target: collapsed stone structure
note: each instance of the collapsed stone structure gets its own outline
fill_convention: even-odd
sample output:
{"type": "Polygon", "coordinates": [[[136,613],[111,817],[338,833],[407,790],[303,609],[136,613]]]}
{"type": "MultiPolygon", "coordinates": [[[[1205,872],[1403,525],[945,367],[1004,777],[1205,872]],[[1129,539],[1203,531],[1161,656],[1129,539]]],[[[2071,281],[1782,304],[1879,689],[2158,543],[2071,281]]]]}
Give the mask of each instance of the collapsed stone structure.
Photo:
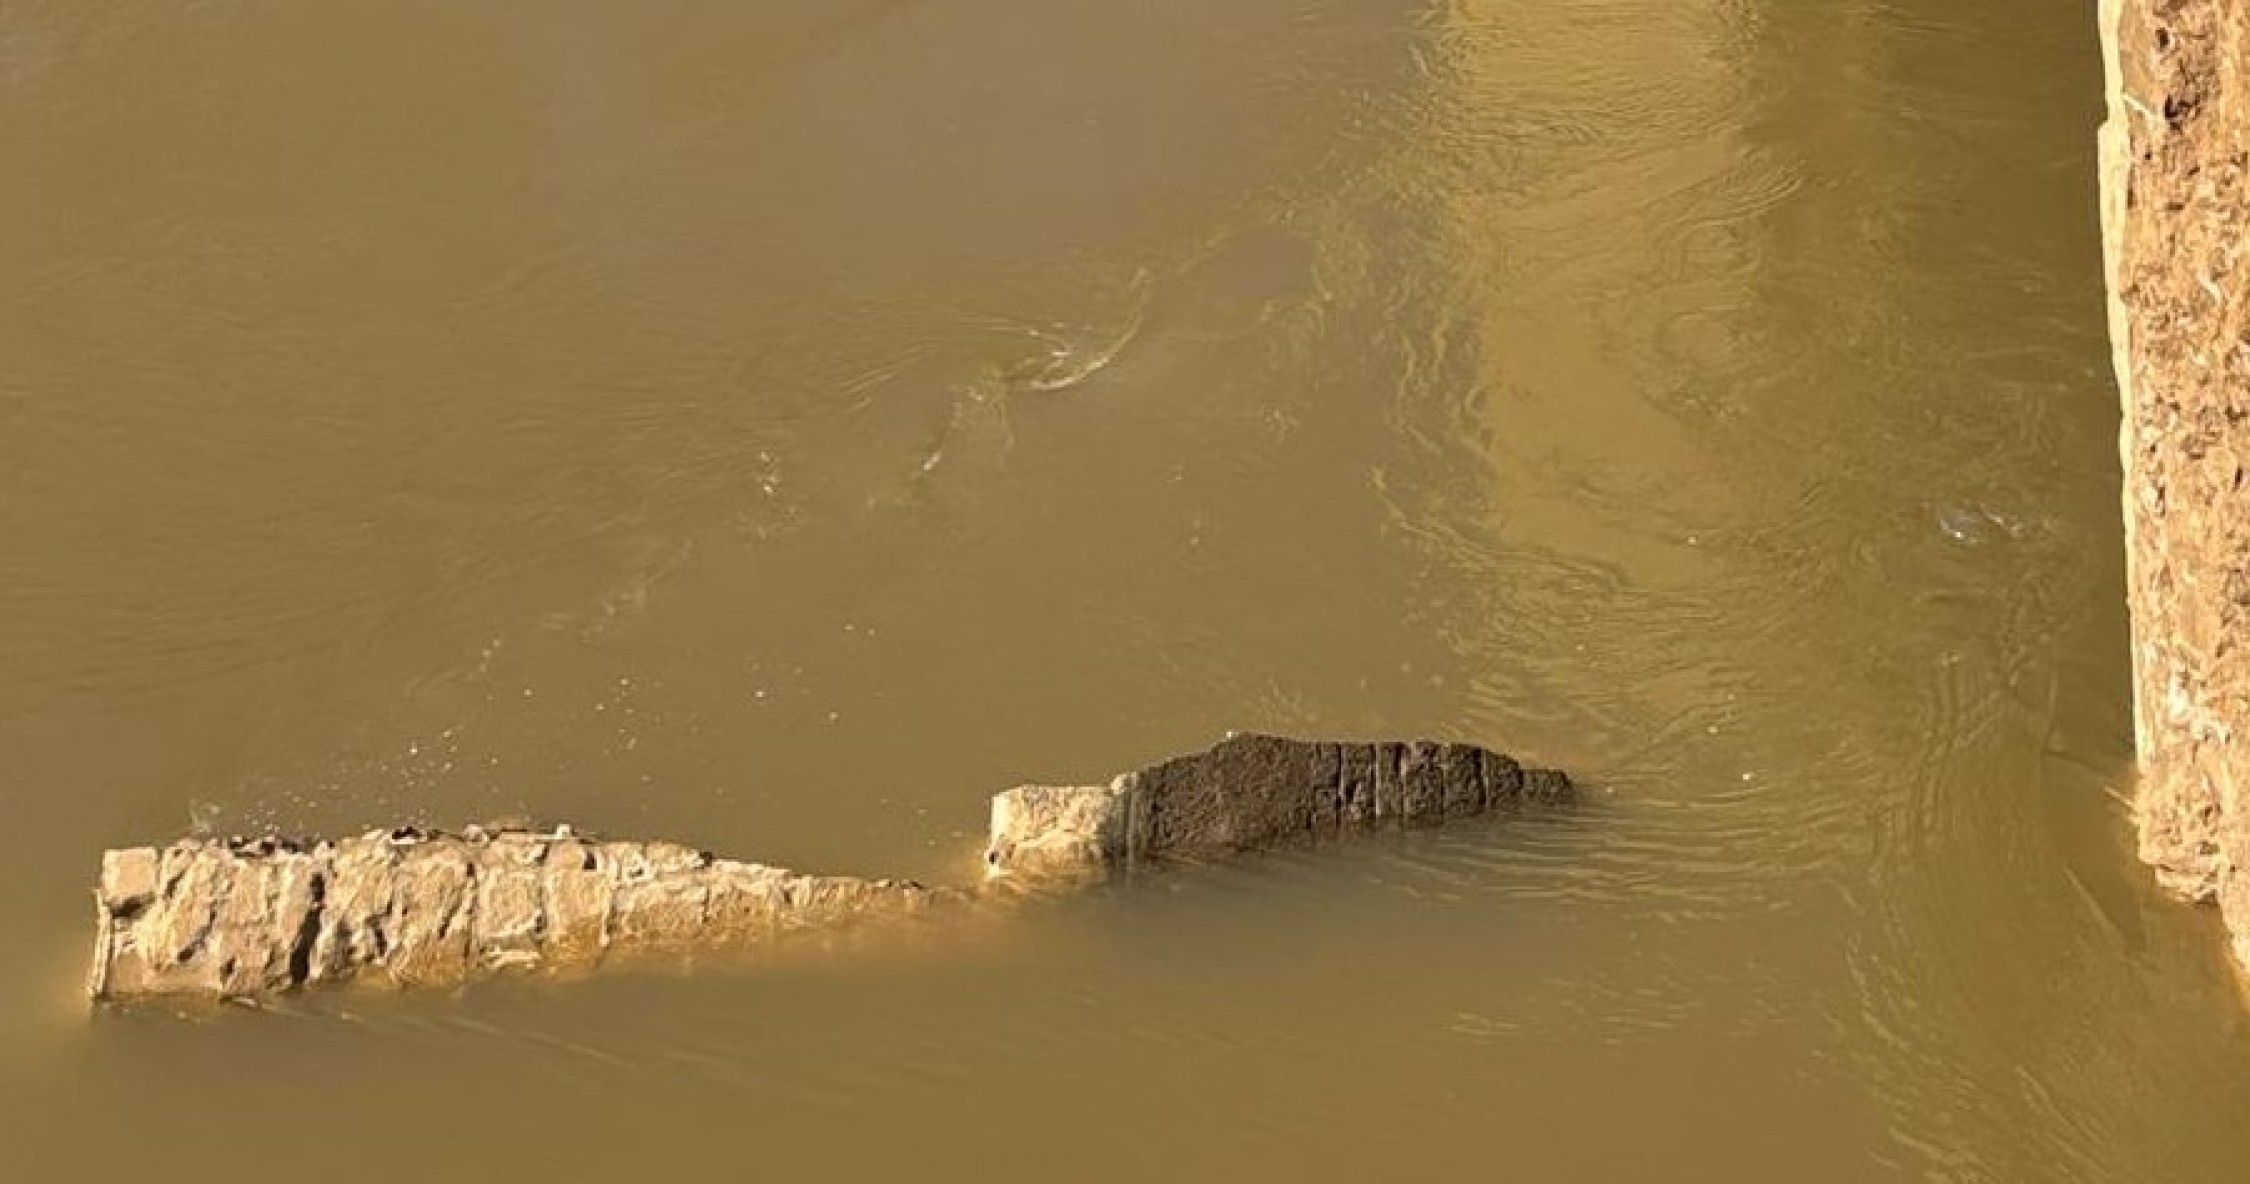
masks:
{"type": "Polygon", "coordinates": [[[590,963],[615,944],[649,947],[732,938],[921,908],[934,894],[910,882],[809,875],[725,859],[669,842],[587,841],[565,827],[549,832],[512,831],[436,834],[410,829],[377,831],[335,842],[185,840],[166,847],[107,851],[97,896],[98,937],[90,988],[97,999],[169,994],[246,997],[369,974],[401,986],[449,984],[504,967],[590,963]]]}
{"type": "MultiPolygon", "coordinates": [[[[510,967],[558,967],[595,963],[612,949],[698,948],[926,910],[971,896],[971,889],[933,889],[907,881],[814,875],[721,858],[670,842],[597,841],[564,827],[544,830],[469,828],[456,835],[397,828],[329,842],[197,839],[105,852],[96,899],[97,938],[88,990],[97,1000],[171,995],[245,999],[357,977],[402,986],[446,985],[510,967]]],[[[1130,864],[1217,857],[1389,823],[1420,824],[1573,797],[1570,779],[1473,746],[1430,742],[1351,744],[1237,734],[1202,753],[1179,757],[1092,787],[1019,786],[994,798],[986,875],[1043,885],[1079,882],[1130,864]]]]}
{"type": "Polygon", "coordinates": [[[1383,823],[1437,823],[1523,802],[1552,803],[1568,800],[1575,790],[1567,776],[1553,770],[1524,768],[1512,758],[1470,745],[1423,741],[1371,743],[1305,742],[1239,734],[1208,750],[1121,775],[1105,786],[1022,786],[994,797],[986,862],[990,875],[1030,874],[1069,877],[1157,858],[1211,858],[1383,823]]]}

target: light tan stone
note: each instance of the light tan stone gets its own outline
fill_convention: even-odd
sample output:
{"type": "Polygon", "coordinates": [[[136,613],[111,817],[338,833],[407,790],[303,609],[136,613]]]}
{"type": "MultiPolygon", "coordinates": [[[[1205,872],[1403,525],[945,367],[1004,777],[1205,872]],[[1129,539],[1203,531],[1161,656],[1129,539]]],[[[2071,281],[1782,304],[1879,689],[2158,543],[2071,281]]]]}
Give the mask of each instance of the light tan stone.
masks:
{"type": "MultiPolygon", "coordinates": [[[[363,978],[400,986],[445,986],[505,967],[590,965],[614,949],[679,949],[917,913],[970,895],[897,880],[810,874],[722,859],[674,842],[596,841],[570,832],[471,828],[458,835],[378,830],[330,843],[185,840],[164,849],[130,848],[105,853],[95,895],[97,932],[89,989],[98,998],[180,995],[256,998],[308,984],[363,978]]],[[[989,872],[1090,875],[1149,858],[1204,858],[1385,820],[1430,821],[1530,798],[1534,784],[1566,794],[1569,782],[1558,774],[1528,774],[1506,758],[1458,745],[1339,745],[1237,735],[1210,750],[1150,767],[1097,787],[1020,786],[993,799],[989,872]]]]}
{"type": "Polygon", "coordinates": [[[488,966],[516,966],[536,964],[541,956],[545,925],[543,866],[547,846],[541,838],[526,834],[507,834],[484,844],[477,852],[469,942],[476,957],[488,966]]]}
{"type": "Polygon", "coordinates": [[[159,876],[160,866],[158,851],[150,846],[105,852],[101,876],[100,899],[102,907],[113,913],[129,914],[153,902],[160,886],[159,876]]]}
{"type": "Polygon", "coordinates": [[[2138,783],[2135,806],[2142,855],[2170,891],[2217,904],[2235,936],[2236,955],[2250,966],[2250,752],[2240,733],[2250,728],[2250,498],[2241,458],[2250,457],[2250,15],[2250,0],[2100,0],[2099,15],[2109,114],[2100,132],[2100,199],[2114,369],[2122,400],[2121,448],[2138,783]]]}

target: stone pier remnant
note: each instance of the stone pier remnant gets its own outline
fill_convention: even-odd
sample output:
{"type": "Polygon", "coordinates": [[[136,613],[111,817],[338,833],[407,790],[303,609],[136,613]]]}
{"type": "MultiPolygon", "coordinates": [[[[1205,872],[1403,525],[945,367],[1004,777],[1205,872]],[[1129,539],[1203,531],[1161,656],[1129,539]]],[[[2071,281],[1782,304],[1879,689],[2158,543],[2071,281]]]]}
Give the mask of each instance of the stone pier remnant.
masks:
{"type": "Polygon", "coordinates": [[[165,847],[107,851],[97,894],[98,937],[89,989],[97,999],[170,994],[239,999],[364,975],[400,986],[446,985],[512,966],[564,966],[595,961],[613,947],[660,948],[722,941],[921,908],[936,894],[911,882],[811,875],[725,859],[670,842],[591,841],[565,827],[549,832],[513,830],[443,834],[407,829],[376,831],[334,842],[184,840],[165,847]]]}
{"type": "Polygon", "coordinates": [[[2113,364],[2122,402],[2120,442],[2138,780],[2134,810],[2142,853],[2164,886],[2190,899],[2216,905],[2231,933],[2234,957],[2250,971],[2250,376],[2250,0],[2099,0],[2108,115],[2099,135],[2100,194],[2113,364]]]}
{"type": "MultiPolygon", "coordinates": [[[[400,827],[333,841],[198,839],[105,852],[96,897],[97,938],[88,990],[98,1000],[172,995],[241,1000],[355,978],[405,987],[453,984],[507,968],[586,966],[612,950],[697,948],[764,939],[784,932],[917,913],[972,891],[929,888],[909,881],[806,874],[722,858],[672,842],[601,841],[562,827],[545,830],[468,828],[456,835],[400,827]]],[[[1568,778],[1474,746],[1434,742],[1332,743],[1237,733],[1205,752],[1176,758],[1092,787],[1023,786],[993,798],[987,878],[1084,879],[1133,863],[1224,856],[1376,825],[1431,823],[1518,805],[1567,801],[1574,791],[1568,778]]]]}
{"type": "Polygon", "coordinates": [[[1205,752],[1178,757],[1095,786],[1021,786],[994,797],[986,859],[988,876],[1076,874],[1158,859],[1205,859],[1327,836],[1383,823],[1431,824],[1524,803],[1569,801],[1575,789],[1567,776],[1554,770],[1525,768],[1512,758],[1471,745],[1428,741],[1359,743],[1303,741],[1258,734],[1235,734],[1205,752]]]}

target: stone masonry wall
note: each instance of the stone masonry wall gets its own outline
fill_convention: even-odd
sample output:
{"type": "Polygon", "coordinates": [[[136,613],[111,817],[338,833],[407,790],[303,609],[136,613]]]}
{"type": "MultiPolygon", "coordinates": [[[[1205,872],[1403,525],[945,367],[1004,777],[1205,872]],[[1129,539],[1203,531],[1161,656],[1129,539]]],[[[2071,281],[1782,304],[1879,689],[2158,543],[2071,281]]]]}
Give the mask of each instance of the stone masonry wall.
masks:
{"type": "Polygon", "coordinates": [[[2101,192],[2113,351],[2123,402],[2122,451],[2137,750],[2141,775],[2136,808],[2142,854],[2169,889],[2222,909],[2240,961],[2250,963],[2250,732],[2250,294],[2250,0],[2101,0],[2099,14],[2107,72],[2109,115],[2101,133],[2101,192]]]}

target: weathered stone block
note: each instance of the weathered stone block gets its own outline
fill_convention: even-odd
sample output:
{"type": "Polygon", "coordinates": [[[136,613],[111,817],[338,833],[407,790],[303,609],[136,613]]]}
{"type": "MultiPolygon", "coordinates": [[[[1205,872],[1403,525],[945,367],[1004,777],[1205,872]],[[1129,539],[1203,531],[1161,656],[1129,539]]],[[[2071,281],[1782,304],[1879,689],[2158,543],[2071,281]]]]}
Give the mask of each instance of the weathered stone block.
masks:
{"type": "Polygon", "coordinates": [[[1147,799],[1149,852],[1181,856],[1253,849],[1312,834],[1319,822],[1336,815],[1330,805],[1341,773],[1338,746],[1245,733],[1231,736],[1208,751],[1167,761],[1130,776],[1147,799]]]}
{"type": "Polygon", "coordinates": [[[1056,873],[1126,862],[1148,841],[1147,799],[1137,779],[1129,775],[1109,785],[1083,787],[1028,785],[1005,791],[992,799],[986,862],[995,871],[1056,873]]]}
{"type": "MultiPolygon", "coordinates": [[[[98,999],[170,994],[245,997],[363,976],[409,986],[453,983],[500,967],[589,963],[616,947],[664,948],[753,937],[913,912],[968,895],[902,881],[816,875],[721,859],[675,842],[597,842],[562,828],[550,833],[472,828],[459,835],[383,830],[309,847],[277,840],[182,843],[105,852],[95,896],[97,935],[90,989],[98,999]]],[[[988,873],[1087,874],[1153,858],[1210,858],[1392,820],[1432,822],[1514,802],[1567,799],[1569,780],[1463,744],[1336,744],[1237,734],[1208,750],[1088,787],[1022,786],[994,797],[988,873]]]]}
{"type": "Polygon", "coordinates": [[[597,854],[588,844],[572,839],[550,844],[542,868],[542,903],[545,949],[556,960],[583,961],[594,959],[606,947],[615,885],[611,870],[599,866],[597,854]]]}
{"type": "Polygon", "coordinates": [[[787,888],[792,875],[776,867],[719,860],[712,869],[706,906],[706,922],[715,932],[736,937],[770,930],[781,922],[791,906],[787,888]]]}
{"type": "Polygon", "coordinates": [[[160,865],[158,852],[151,846],[106,852],[103,859],[99,900],[103,908],[115,914],[130,915],[154,901],[160,886],[160,865]]]}
{"type": "Polygon", "coordinates": [[[2138,782],[2134,810],[2141,854],[2171,892],[2217,905],[2231,932],[2236,958],[2250,970],[2250,749],[2241,739],[2250,717],[2250,526],[2250,283],[2246,283],[2244,244],[2250,241],[2250,0],[2101,0],[2099,15],[2108,115],[2098,137],[2102,226],[2113,367],[2122,402],[2120,442],[2138,782]]]}
{"type": "Polygon", "coordinates": [[[610,941],[644,945],[668,944],[689,939],[702,930],[709,889],[701,877],[682,874],[626,884],[616,891],[609,926],[610,941]]]}
{"type": "Polygon", "coordinates": [[[418,842],[404,849],[394,870],[395,882],[393,906],[383,930],[389,937],[389,947],[380,963],[393,980],[403,985],[456,982],[465,977],[471,965],[472,862],[464,844],[452,839],[418,842]]]}
{"type": "Polygon", "coordinates": [[[372,832],[327,848],[327,873],[321,912],[308,971],[310,981],[330,981],[347,977],[355,968],[380,962],[392,940],[385,931],[395,907],[397,851],[386,832],[372,832]]]}
{"type": "Polygon", "coordinates": [[[528,965],[538,961],[544,936],[545,922],[543,866],[546,844],[534,835],[508,834],[487,842],[476,852],[473,905],[469,941],[478,958],[489,966],[528,965]]]}
{"type": "Polygon", "coordinates": [[[1425,741],[1342,744],[1237,733],[1204,752],[1176,758],[1118,778],[1110,787],[1023,786],[995,797],[986,861],[990,876],[1083,874],[1151,858],[1208,858],[1286,843],[1382,822],[1433,823],[1525,801],[1548,805],[1569,800],[1575,791],[1566,775],[1549,770],[1524,771],[1513,759],[1469,745],[1425,741]]]}

